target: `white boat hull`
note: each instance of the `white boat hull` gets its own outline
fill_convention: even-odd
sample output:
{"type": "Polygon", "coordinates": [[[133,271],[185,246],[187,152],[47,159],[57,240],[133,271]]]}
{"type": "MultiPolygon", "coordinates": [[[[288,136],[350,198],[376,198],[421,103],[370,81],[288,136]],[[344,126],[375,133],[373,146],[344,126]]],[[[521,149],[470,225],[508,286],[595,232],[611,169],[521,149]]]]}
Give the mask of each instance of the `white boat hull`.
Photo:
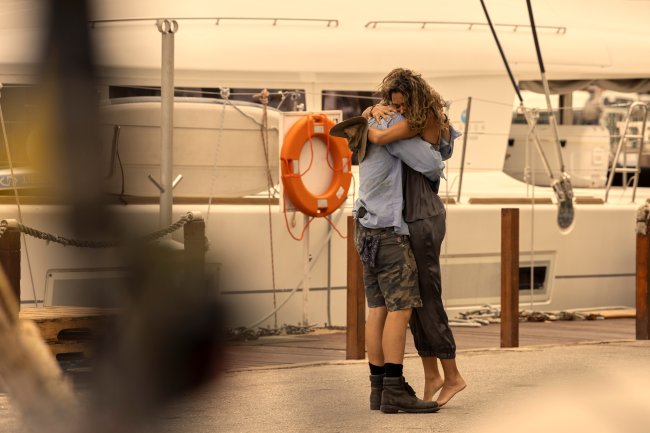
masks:
{"type": "MultiPolygon", "coordinates": [[[[447,216],[447,233],[442,250],[443,297],[446,305],[452,311],[500,303],[500,210],[504,207],[520,207],[520,267],[530,267],[532,244],[535,266],[546,268],[543,289],[534,291],[532,298],[528,290],[519,292],[522,309],[555,310],[635,305],[635,221],[637,208],[648,193],[641,189],[637,194],[637,204],[576,204],[574,225],[566,233],[559,230],[556,222],[557,206],[552,204],[534,205],[534,227],[532,231],[531,205],[450,203],[447,216]]],[[[268,212],[267,205],[212,205],[207,222],[207,234],[211,245],[206,257],[208,270],[215,278],[214,288],[229,307],[229,326],[243,326],[256,322],[274,309],[268,212]]],[[[304,246],[288,234],[283,215],[275,204],[271,209],[274,249],[276,300],[277,306],[298,287],[289,301],[277,313],[277,324],[299,324],[303,321],[304,306],[310,323],[326,324],[345,325],[346,316],[346,241],[334,233],[331,239],[330,290],[328,286],[327,222],[321,218],[310,225],[310,250],[312,261],[308,297],[308,303],[304,303],[301,283],[304,273],[304,246]]],[[[57,299],[66,299],[64,292],[74,269],[80,279],[86,279],[89,292],[99,285],[93,280],[106,277],[105,271],[113,271],[117,279],[125,262],[119,250],[93,250],[64,247],[28,237],[27,242],[37,301],[49,303],[57,299]],[[62,291],[52,297],[52,289],[62,291]]],[[[121,221],[137,233],[145,233],[156,230],[158,221],[158,205],[131,205],[115,208],[121,221]]],[[[41,230],[62,234],[63,209],[47,205],[22,205],[24,223],[41,230]]],[[[23,247],[22,286],[22,302],[29,303],[34,299],[25,251],[23,247]]],[[[174,205],[174,219],[189,211],[207,212],[207,204],[174,205]]],[[[345,234],[347,218],[350,214],[350,199],[347,206],[332,216],[339,230],[345,234]]],[[[0,215],[16,218],[16,206],[1,205],[0,215]]],[[[302,214],[297,214],[295,232],[299,233],[303,223],[302,214]]],[[[273,325],[273,316],[260,325],[273,325]]],[[[182,231],[172,237],[182,241],[182,231]]],[[[538,188],[538,196],[544,195],[545,189],[538,188]]]]}

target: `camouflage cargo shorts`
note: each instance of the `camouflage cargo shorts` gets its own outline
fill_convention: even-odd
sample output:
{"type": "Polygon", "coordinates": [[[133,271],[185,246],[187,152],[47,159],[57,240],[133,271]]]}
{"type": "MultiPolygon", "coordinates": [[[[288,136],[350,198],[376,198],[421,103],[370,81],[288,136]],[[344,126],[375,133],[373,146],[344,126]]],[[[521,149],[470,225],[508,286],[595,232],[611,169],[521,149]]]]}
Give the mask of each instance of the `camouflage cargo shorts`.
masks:
{"type": "Polygon", "coordinates": [[[408,236],[396,234],[393,228],[379,229],[367,229],[356,220],[354,238],[357,251],[362,259],[363,267],[363,276],[367,301],[370,308],[385,306],[388,311],[394,311],[422,307],[422,302],[420,296],[416,263],[410,244],[408,236]]]}

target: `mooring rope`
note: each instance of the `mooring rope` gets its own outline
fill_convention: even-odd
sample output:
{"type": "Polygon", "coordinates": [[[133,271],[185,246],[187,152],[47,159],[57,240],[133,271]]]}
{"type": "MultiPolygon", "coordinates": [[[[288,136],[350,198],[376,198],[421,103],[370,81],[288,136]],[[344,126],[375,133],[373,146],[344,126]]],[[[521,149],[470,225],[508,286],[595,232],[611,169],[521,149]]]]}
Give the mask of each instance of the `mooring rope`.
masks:
{"type": "Polygon", "coordinates": [[[644,236],[647,235],[648,224],[650,219],[650,204],[646,203],[637,210],[636,225],[636,233],[644,236]]]}
{"type": "MultiPolygon", "coordinates": [[[[45,232],[26,226],[18,222],[11,224],[7,219],[0,221],[0,238],[10,228],[15,228],[27,235],[50,242],[54,242],[66,246],[70,246],[84,248],[110,248],[122,245],[123,243],[119,241],[104,241],[82,240],[74,239],[45,232]]],[[[192,212],[188,212],[166,228],[151,233],[143,237],[139,238],[139,241],[146,243],[152,242],[164,237],[180,229],[194,218],[192,212]]]]}

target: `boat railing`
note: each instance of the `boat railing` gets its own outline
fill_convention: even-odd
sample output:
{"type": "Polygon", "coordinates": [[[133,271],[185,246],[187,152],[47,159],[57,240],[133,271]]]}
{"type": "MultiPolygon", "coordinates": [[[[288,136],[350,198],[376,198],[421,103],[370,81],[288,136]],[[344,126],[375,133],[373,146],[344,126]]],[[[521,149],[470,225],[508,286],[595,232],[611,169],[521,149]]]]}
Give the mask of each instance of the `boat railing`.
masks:
{"type": "Polygon", "coordinates": [[[648,112],[648,104],[641,102],[635,102],[629,106],[624,128],[616,149],[614,157],[611,162],[611,166],[605,193],[605,202],[607,202],[609,193],[616,173],[621,173],[623,177],[623,189],[627,188],[627,174],[633,174],[633,181],[632,202],[634,202],[640,174],[640,162],[643,152],[645,132],[648,112]],[[627,161],[627,140],[638,140],[638,148],[636,161],[629,167],[627,161]],[[630,133],[630,120],[639,113],[642,115],[642,126],[639,133],[630,133]],[[623,151],[623,164],[619,168],[619,158],[623,151]]]}
{"type": "MultiPolygon", "coordinates": [[[[365,25],[366,28],[376,29],[379,26],[404,25],[414,25],[423,30],[432,27],[454,27],[463,28],[468,31],[478,28],[485,28],[489,24],[482,22],[448,21],[417,21],[391,20],[389,21],[383,20],[381,21],[368,21],[365,25]]],[[[524,29],[530,30],[532,26],[521,24],[513,24],[495,23],[494,26],[505,30],[509,30],[514,33],[524,29]]],[[[564,35],[566,32],[566,27],[562,26],[535,26],[539,30],[544,30],[559,35],[564,35]]]]}
{"type": "Polygon", "coordinates": [[[232,21],[270,22],[272,26],[276,26],[280,23],[284,22],[295,23],[323,23],[328,27],[335,28],[339,26],[339,19],[315,18],[257,17],[184,17],[170,18],[148,17],[141,18],[127,18],[105,19],[92,20],[88,22],[93,29],[97,24],[110,24],[136,22],[153,21],[162,21],[166,20],[179,21],[214,21],[216,25],[221,25],[223,22],[232,21]]]}

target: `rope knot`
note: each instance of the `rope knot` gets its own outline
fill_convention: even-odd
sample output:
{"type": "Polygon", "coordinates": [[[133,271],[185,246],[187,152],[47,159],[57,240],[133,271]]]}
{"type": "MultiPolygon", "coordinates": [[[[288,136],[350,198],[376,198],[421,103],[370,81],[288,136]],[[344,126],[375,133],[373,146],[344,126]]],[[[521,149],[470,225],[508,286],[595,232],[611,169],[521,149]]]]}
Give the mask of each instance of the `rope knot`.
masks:
{"type": "Polygon", "coordinates": [[[263,89],[260,93],[255,95],[255,98],[260,100],[260,101],[264,106],[268,105],[270,93],[269,92],[267,89],[263,89]]]}

